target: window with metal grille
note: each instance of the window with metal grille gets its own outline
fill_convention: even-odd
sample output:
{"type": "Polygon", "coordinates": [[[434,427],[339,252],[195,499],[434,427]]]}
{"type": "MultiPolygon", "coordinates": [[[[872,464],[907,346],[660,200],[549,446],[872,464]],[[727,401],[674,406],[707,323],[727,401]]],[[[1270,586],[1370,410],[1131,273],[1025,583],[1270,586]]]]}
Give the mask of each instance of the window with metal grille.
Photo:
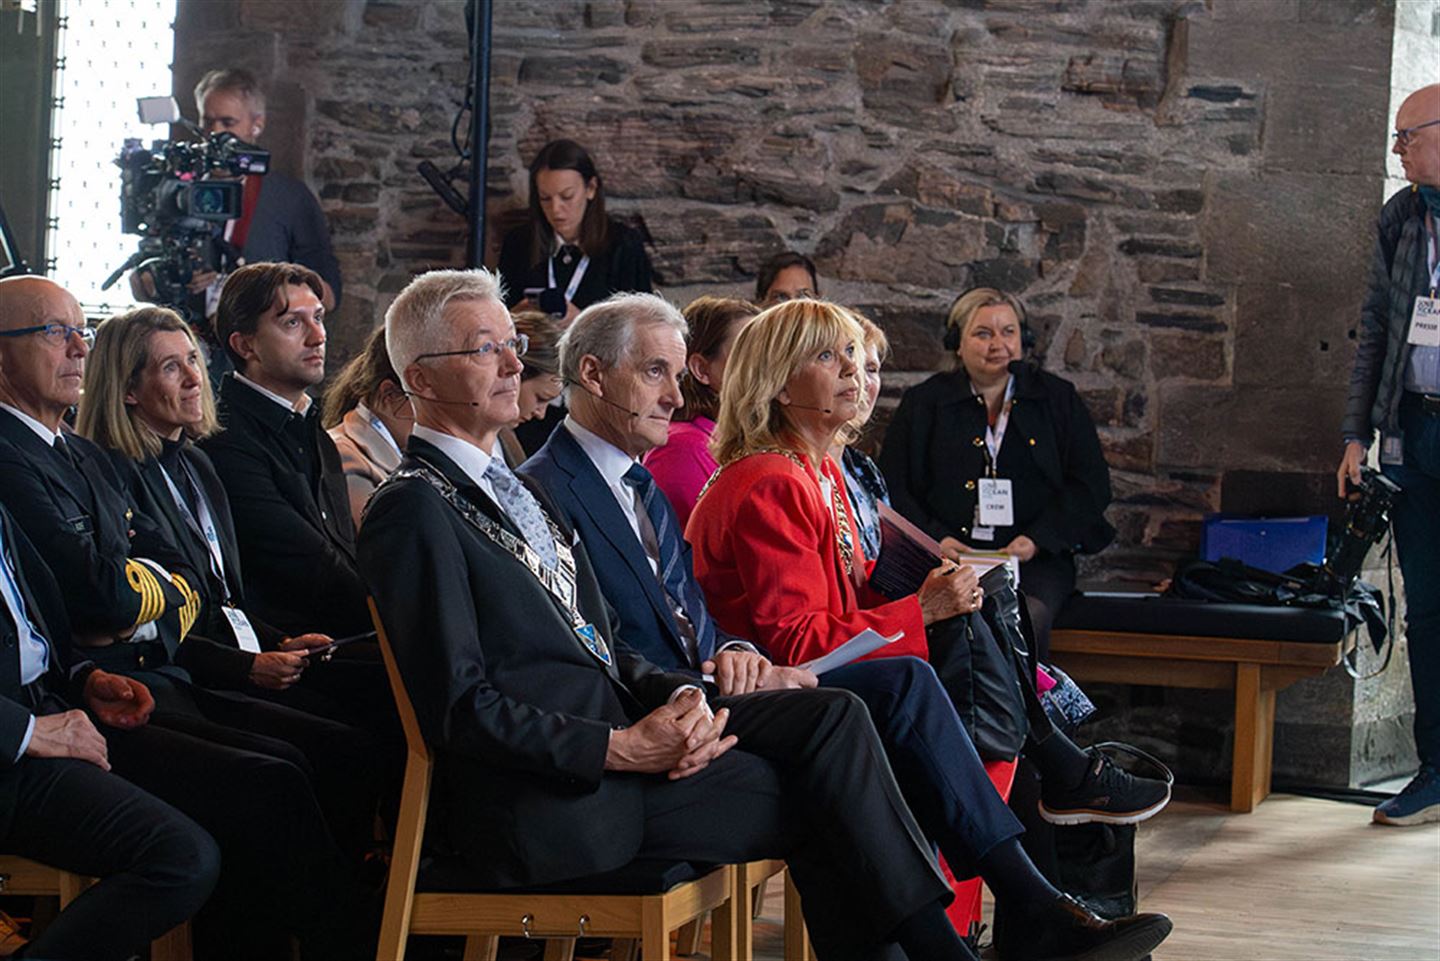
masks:
{"type": "Polygon", "coordinates": [[[58,25],[55,96],[52,130],[47,246],[48,274],[75,295],[89,312],[103,312],[134,303],[125,279],[103,292],[99,289],[105,278],[133,253],[139,239],[120,231],[120,171],[114,162],[126,137],[139,137],[146,143],[168,136],[169,127],[144,125],[137,118],[136,97],[169,94],[172,88],[173,31],[177,0],[62,0],[58,25]]]}

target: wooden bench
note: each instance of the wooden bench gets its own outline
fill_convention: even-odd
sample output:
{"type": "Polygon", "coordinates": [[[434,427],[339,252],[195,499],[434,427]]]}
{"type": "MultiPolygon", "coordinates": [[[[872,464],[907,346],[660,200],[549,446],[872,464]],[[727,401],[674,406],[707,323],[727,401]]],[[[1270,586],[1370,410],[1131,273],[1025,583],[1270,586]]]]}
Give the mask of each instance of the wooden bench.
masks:
{"type": "Polygon", "coordinates": [[[1276,692],[1303,678],[1317,676],[1341,662],[1344,639],[1329,641],[1272,640],[1178,634],[1130,632],[1056,627],[1051,634],[1051,660],[1078,681],[1105,682],[1233,691],[1235,727],[1231,785],[1231,810],[1238,812],[1251,812],[1270,793],[1276,692]]]}

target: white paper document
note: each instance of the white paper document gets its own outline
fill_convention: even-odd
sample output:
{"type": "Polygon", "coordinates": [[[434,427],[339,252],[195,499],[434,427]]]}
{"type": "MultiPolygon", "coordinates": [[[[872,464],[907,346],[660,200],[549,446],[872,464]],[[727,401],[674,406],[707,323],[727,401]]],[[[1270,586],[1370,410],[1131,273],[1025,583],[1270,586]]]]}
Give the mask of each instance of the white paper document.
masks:
{"type": "Polygon", "coordinates": [[[867,628],[854,636],[834,650],[816,659],[797,665],[818,675],[843,666],[861,658],[884,646],[896,642],[904,636],[904,630],[887,637],[872,629],[867,628]]]}

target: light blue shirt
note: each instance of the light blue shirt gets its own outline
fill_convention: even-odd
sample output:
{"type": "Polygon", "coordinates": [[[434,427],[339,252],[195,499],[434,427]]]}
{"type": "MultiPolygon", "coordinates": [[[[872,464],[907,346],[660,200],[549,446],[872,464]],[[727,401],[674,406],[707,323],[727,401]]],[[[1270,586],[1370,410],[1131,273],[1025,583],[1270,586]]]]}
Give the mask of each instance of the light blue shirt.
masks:
{"type": "MultiPolygon", "coordinates": [[[[17,631],[19,656],[19,677],[21,685],[27,685],[41,678],[49,667],[49,645],[31,623],[26,612],[10,547],[4,536],[3,525],[0,525],[0,593],[7,612],[17,631]]],[[[33,735],[35,720],[32,715],[15,760],[23,756],[33,735]]]]}
{"type": "MultiPolygon", "coordinates": [[[[1409,345],[1409,356],[1406,365],[1403,387],[1408,391],[1433,395],[1440,394],[1440,347],[1409,345]]],[[[1437,230],[1432,217],[1427,216],[1427,267],[1430,275],[1429,294],[1434,297],[1440,285],[1440,257],[1437,253],[1437,230]]]]}

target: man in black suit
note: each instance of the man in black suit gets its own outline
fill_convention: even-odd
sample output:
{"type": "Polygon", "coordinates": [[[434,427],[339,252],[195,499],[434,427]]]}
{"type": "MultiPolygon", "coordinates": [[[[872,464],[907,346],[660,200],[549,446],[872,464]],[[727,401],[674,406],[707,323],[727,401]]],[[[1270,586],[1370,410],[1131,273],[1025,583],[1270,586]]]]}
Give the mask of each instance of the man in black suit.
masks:
{"type": "Polygon", "coordinates": [[[477,887],[524,887],[606,872],[642,857],[724,863],[784,855],[792,868],[819,957],[875,957],[897,943],[912,959],[969,957],[942,910],[950,894],[902,797],[863,705],[846,691],[766,692],[708,702],[690,677],[662,672],[616,638],[584,552],[494,453],[497,432],[515,419],[522,348],[491,274],[478,271],[437,271],[412,281],[387,313],[387,347],[417,408],[417,425],[401,469],[372,499],[359,538],[360,561],[437,762],[436,821],[462,856],[477,887]]]}
{"type": "MultiPolygon", "coordinates": [[[[713,621],[691,567],[690,548],[680,536],[678,517],[638,458],[667,440],[670,415],[684,402],[679,383],[686,369],[686,323],[679,311],[656,295],[634,294],[614,297],[582,311],[561,340],[561,368],[569,385],[569,416],[520,471],[541,485],[565,522],[578,531],[626,640],[657,665],[692,674],[713,673],[722,694],[816,683],[807,670],[773,665],[752,643],[725,633],[713,621]]],[[[1024,917],[1025,945],[997,942],[1002,957],[1070,955],[1129,935],[1137,925],[1149,925],[1159,940],[1169,929],[1169,920],[1154,916],[1106,925],[1044,881],[1019,845],[1020,825],[992,785],[968,733],[932,667],[916,657],[895,657],[846,664],[818,676],[819,685],[853,691],[868,707],[906,797],[929,836],[936,841],[957,877],[981,874],[995,893],[1024,917]]],[[[1150,951],[1142,942],[1134,958],[1150,951]]]]}
{"type": "Polygon", "coordinates": [[[0,505],[0,813],[0,850],[101,880],[29,944],[31,956],[60,959],[125,958],[141,952],[149,941],[194,914],[212,891],[219,871],[219,850],[207,833],[179,811],[111,773],[106,742],[84,711],[69,708],[63,693],[76,689],[88,709],[116,728],[144,726],[154,702],[140,683],[93,668],[77,673],[75,683],[67,682],[60,649],[68,644],[69,627],[58,583],[5,509],[0,505]]]}
{"type": "Polygon", "coordinates": [[[226,278],[216,316],[217,335],[237,369],[220,384],[220,415],[224,430],[201,443],[224,481],[236,524],[250,601],[260,618],[291,635],[314,631],[341,638],[370,631],[365,589],[355,564],[353,527],[345,478],[335,444],[321,428],[319,406],[306,392],[324,379],[326,335],[322,280],[311,270],[294,264],[263,263],[244,266],[226,278]]]}
{"type": "Polygon", "coordinates": [[[220,841],[226,863],[212,910],[201,916],[197,940],[208,931],[229,950],[252,956],[289,948],[275,943],[282,931],[293,931],[325,954],[363,948],[366,931],[345,917],[361,913],[367,897],[343,864],[315,794],[315,775],[305,754],[284,737],[302,724],[309,728],[329,722],[237,694],[214,692],[195,684],[173,661],[201,607],[200,580],[159,527],[135,509],[107,454],[85,438],[61,430],[63,413],[78,400],[90,338],[79,305],[65,289],[42,277],[0,279],[0,501],[52,570],[63,572],[61,596],[75,644],[62,667],[74,673],[95,665],[135,683],[128,697],[154,696],[154,716],[146,726],[113,726],[102,713],[110,760],[120,775],[184,811],[220,841]],[[338,893],[336,915],[317,917],[305,902],[315,886],[338,893]]]}

